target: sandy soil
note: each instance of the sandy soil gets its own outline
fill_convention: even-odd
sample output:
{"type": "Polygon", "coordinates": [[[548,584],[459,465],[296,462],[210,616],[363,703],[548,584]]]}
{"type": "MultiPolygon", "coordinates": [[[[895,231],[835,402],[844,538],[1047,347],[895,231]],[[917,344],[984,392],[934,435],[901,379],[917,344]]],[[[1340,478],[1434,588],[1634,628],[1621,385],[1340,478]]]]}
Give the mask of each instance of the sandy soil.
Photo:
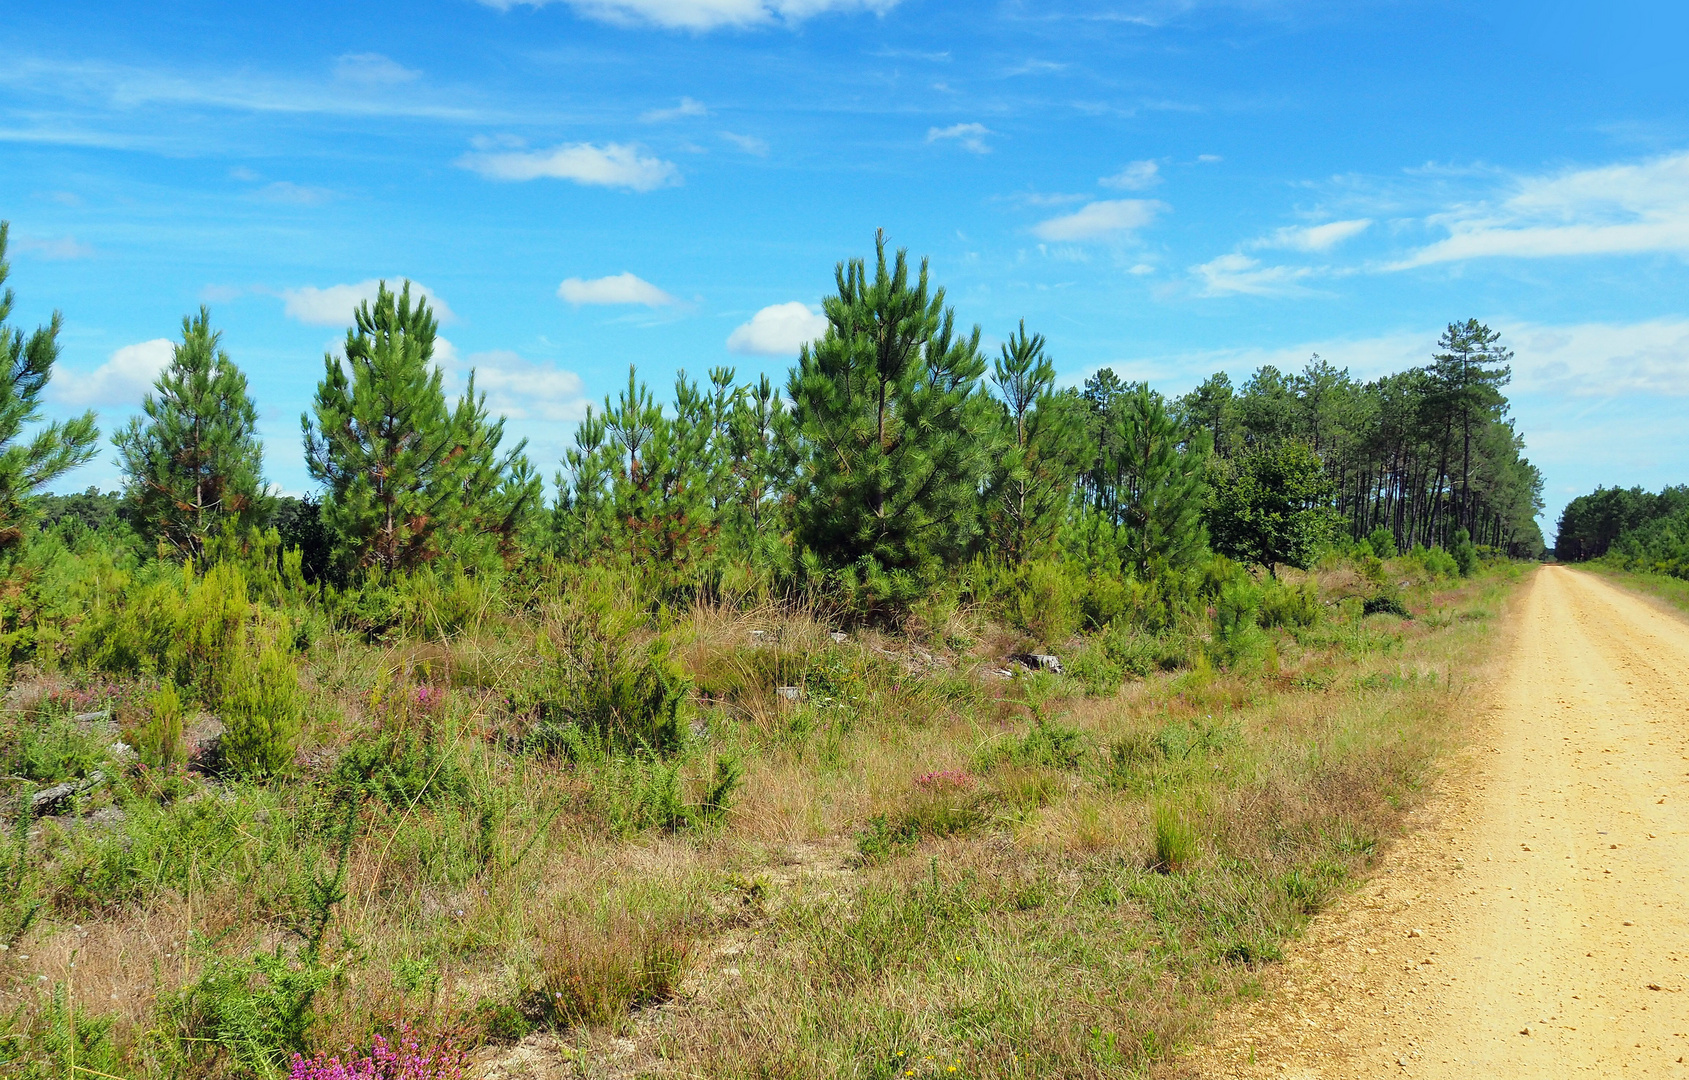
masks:
{"type": "Polygon", "coordinates": [[[1553,566],[1537,571],[1518,610],[1510,646],[1471,752],[1451,769],[1414,834],[1392,848],[1369,884],[1316,922],[1260,998],[1216,1020],[1217,1041],[1192,1053],[1177,1069],[1182,1075],[1213,1077],[1434,1077],[1689,1076],[1689,721],[1689,622],[1588,574],[1553,566]]]}

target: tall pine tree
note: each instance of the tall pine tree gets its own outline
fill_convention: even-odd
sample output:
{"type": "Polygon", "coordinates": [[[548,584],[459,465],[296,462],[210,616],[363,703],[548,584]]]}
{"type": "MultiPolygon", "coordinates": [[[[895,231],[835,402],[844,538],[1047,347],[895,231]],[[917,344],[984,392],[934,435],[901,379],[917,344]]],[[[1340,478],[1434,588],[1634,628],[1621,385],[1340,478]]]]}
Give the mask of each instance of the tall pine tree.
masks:
{"type": "Polygon", "coordinates": [[[448,408],[440,370],[432,363],[438,323],[424,298],[412,299],[409,281],[397,295],[381,283],[375,301],[360,303],[344,343],[345,364],[328,355],[312,413],[301,416],[309,474],[326,488],[320,515],[337,540],[340,558],[355,565],[386,570],[410,568],[435,557],[448,547],[462,547],[490,537],[507,546],[538,497],[540,483],[522,453],[525,441],[500,457],[503,420],[489,421],[471,373],[468,389],[455,408],[448,408]]]}
{"type": "Polygon", "coordinates": [[[876,234],[876,270],[871,280],[861,259],[836,267],[837,294],[823,302],[828,325],[824,338],[803,348],[787,385],[803,456],[795,518],[799,541],[821,567],[852,567],[871,578],[881,576],[908,583],[962,558],[979,532],[979,491],[992,453],[990,402],[978,389],[985,366],[977,327],[966,337],[958,336],[942,289],[929,291],[927,263],[911,283],[905,250],[888,263],[884,234],[876,234]]]}
{"type": "Polygon", "coordinates": [[[247,379],[220,346],[221,333],[211,329],[208,309],[202,306],[197,318],[183,318],[182,341],[142,404],[147,422],[136,416],[114,439],[141,530],[181,557],[198,557],[211,537],[227,525],[244,528],[264,520],[269,506],[262,477],[262,448],[256,432],[256,409],[247,394],[247,379]]]}
{"type": "Polygon", "coordinates": [[[59,349],[57,337],[62,317],[55,311],[49,324],[28,335],[7,325],[15,294],[5,285],[10,269],[5,257],[10,224],[0,220],[0,550],[11,546],[21,539],[25,515],[23,501],[57,477],[90,460],[97,453],[98,432],[92,410],[68,421],[51,423],[37,430],[27,442],[18,442],[25,426],[40,420],[40,396],[50,379],[59,349]]]}

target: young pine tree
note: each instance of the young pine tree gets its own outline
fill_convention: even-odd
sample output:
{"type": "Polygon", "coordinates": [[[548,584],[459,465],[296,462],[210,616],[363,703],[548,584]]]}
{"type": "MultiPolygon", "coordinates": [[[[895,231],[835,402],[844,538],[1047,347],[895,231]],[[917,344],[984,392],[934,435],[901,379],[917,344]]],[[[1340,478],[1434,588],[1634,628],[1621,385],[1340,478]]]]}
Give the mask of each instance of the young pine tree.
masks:
{"type": "Polygon", "coordinates": [[[1082,465],[1087,442],[1082,402],[1073,395],[1054,393],[1055,369],[1044,353],[1043,335],[1028,335],[1022,320],[1018,334],[1012,334],[994,363],[992,379],[999,390],[1003,451],[998,455],[990,482],[986,515],[992,550],[1012,566],[1024,562],[1052,541],[1067,509],[1074,480],[1082,465]]]}
{"type": "Polygon", "coordinates": [[[312,413],[302,416],[308,470],[326,489],[320,514],[347,562],[386,570],[411,568],[438,555],[444,547],[491,535],[506,542],[538,497],[539,483],[522,454],[526,441],[499,457],[504,421],[489,422],[482,397],[475,396],[473,381],[454,409],[448,408],[440,371],[432,362],[438,324],[425,299],[412,300],[409,281],[397,295],[381,284],[375,301],[360,303],[344,343],[345,365],[328,355],[312,413]]]}
{"type": "Polygon", "coordinates": [[[915,282],[909,280],[907,253],[900,250],[889,265],[883,233],[876,235],[877,270],[871,281],[860,259],[836,267],[837,294],[823,302],[828,325],[824,338],[803,348],[787,385],[802,456],[794,518],[800,542],[820,568],[852,568],[870,578],[886,576],[911,580],[963,557],[979,531],[979,494],[991,457],[991,402],[978,388],[986,364],[978,346],[978,327],[967,337],[956,336],[953,311],[945,307],[943,289],[930,293],[925,261],[915,282]]]}
{"type": "Polygon", "coordinates": [[[19,442],[24,426],[40,419],[40,396],[49,381],[58,353],[57,335],[62,321],[56,311],[49,324],[28,335],[7,325],[14,298],[12,290],[4,286],[10,270],[5,258],[10,223],[0,220],[0,549],[8,548],[21,538],[25,515],[23,501],[52,480],[91,459],[97,451],[98,432],[93,411],[68,421],[52,423],[37,430],[27,442],[19,442]]]}
{"type": "Polygon", "coordinates": [[[261,472],[262,449],[256,431],[256,411],[248,395],[246,378],[220,347],[220,332],[212,331],[207,308],[202,307],[197,318],[184,318],[182,342],[175,347],[172,360],[143,402],[146,423],[136,416],[114,439],[127,481],[128,497],[136,507],[143,531],[182,557],[199,557],[210,537],[225,526],[247,527],[265,518],[269,505],[261,472]]]}
{"type": "Polygon", "coordinates": [[[1208,547],[1203,511],[1207,491],[1204,473],[1211,448],[1206,430],[1193,433],[1187,446],[1179,423],[1169,414],[1162,396],[1141,384],[1117,402],[1114,474],[1118,488],[1113,502],[1119,508],[1122,561],[1144,577],[1156,566],[1187,566],[1208,547]]]}

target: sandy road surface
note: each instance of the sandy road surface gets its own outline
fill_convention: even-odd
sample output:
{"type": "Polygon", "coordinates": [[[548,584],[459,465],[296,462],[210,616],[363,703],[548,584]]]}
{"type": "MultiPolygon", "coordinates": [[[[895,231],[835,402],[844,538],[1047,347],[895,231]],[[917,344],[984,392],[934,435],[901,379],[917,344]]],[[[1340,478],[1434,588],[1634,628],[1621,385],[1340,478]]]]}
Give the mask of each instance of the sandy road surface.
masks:
{"type": "Polygon", "coordinates": [[[1194,1053],[1178,1071],[1211,1077],[1436,1077],[1689,1076],[1689,814],[1689,623],[1595,577],[1561,567],[1544,567],[1529,585],[1475,751],[1451,771],[1421,830],[1391,850],[1373,882],[1316,923],[1262,999],[1219,1019],[1216,1045],[1194,1053]]]}

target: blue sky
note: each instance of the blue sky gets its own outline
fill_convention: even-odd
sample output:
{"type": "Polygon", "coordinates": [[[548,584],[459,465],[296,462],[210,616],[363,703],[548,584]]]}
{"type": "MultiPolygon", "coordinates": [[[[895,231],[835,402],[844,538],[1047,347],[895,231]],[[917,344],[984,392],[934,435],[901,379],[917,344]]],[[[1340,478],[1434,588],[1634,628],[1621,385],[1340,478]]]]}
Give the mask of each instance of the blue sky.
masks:
{"type": "MultiPolygon", "coordinates": [[[[664,397],[677,369],[784,373],[840,258],[869,253],[875,227],[930,261],[962,319],[1000,341],[1021,317],[1044,334],[1065,382],[1107,365],[1177,394],[1217,369],[1239,378],[1264,361],[1298,369],[1313,351],[1363,377],[1426,361],[1442,325],[1471,315],[1500,328],[1515,351],[1514,412],[1547,479],[1548,525],[1566,498],[1597,485],[1689,481],[1689,70],[1679,55],[1689,18],[1666,4],[1331,2],[1265,0],[955,4],[916,0],[423,0],[398,6],[67,3],[9,5],[0,44],[0,216],[12,221],[16,323],[64,311],[63,362],[50,394],[56,416],[95,406],[108,433],[134,410],[186,314],[206,302],[260,405],[269,477],[289,492],[307,489],[297,423],[354,303],[380,278],[411,277],[438,300],[449,375],[471,369],[549,477],[585,406],[624,383],[630,362],[664,397]]],[[[59,487],[116,486],[110,454],[59,487]]]]}

